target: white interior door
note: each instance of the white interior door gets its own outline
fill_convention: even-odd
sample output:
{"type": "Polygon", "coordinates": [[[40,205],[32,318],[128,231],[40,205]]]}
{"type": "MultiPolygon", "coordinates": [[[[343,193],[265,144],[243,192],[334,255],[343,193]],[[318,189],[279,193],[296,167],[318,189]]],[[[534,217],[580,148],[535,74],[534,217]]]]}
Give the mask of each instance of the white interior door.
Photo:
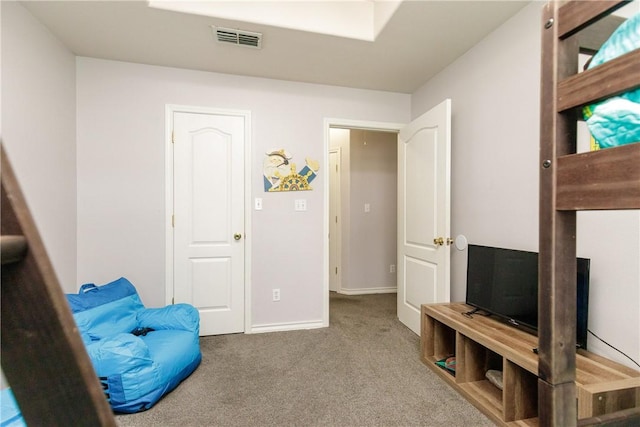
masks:
{"type": "Polygon", "coordinates": [[[336,292],[340,290],[340,279],[341,275],[340,266],[341,230],[339,224],[340,218],[340,172],[339,168],[340,160],[340,151],[338,147],[329,151],[329,157],[330,162],[329,169],[329,211],[329,290],[336,292]]]}
{"type": "Polygon", "coordinates": [[[450,302],[450,248],[448,242],[450,231],[450,121],[451,101],[447,99],[400,130],[398,139],[398,319],[416,333],[420,335],[420,306],[425,303],[450,302]]]}
{"type": "Polygon", "coordinates": [[[244,281],[244,223],[244,154],[246,117],[242,115],[177,112],[173,112],[174,246],[173,270],[174,274],[174,303],[187,302],[197,307],[200,313],[200,335],[210,335],[244,332],[244,281]]]}

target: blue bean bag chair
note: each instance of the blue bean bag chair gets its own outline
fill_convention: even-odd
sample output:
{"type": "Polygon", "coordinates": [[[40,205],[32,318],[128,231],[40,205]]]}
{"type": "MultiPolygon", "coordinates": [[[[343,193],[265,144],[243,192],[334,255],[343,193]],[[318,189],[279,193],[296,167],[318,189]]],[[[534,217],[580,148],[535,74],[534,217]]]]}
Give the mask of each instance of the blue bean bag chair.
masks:
{"type": "Polygon", "coordinates": [[[190,304],[177,304],[161,308],[145,308],[132,284],[125,277],[102,286],[87,284],[81,287],[78,294],[67,294],[67,299],[94,368],[102,384],[106,397],[115,412],[132,413],[148,409],[194,371],[201,361],[199,342],[199,312],[190,304]]]}

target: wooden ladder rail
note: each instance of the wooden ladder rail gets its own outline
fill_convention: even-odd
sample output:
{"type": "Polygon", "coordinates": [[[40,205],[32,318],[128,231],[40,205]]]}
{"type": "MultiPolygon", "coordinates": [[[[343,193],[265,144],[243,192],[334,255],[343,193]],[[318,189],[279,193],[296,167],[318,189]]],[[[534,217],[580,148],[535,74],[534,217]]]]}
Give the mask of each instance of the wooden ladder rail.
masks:
{"type": "MultiPolygon", "coordinates": [[[[635,51],[578,75],[579,37],[570,37],[623,5],[625,1],[576,1],[570,2],[552,1],[544,7],[542,15],[542,53],[541,76],[539,252],[539,333],[538,404],[540,425],[569,427],[577,424],[575,373],[576,265],[576,211],[595,209],[640,209],[640,144],[611,148],[597,152],[576,154],[576,129],[577,113],[575,108],[640,86],[640,51],[635,51]]],[[[582,425],[634,425],[640,417],[637,408],[611,416],[580,421],[582,425]]]]}
{"type": "Polygon", "coordinates": [[[70,426],[116,426],[115,419],[87,353],[66,300],[35,224],[3,148],[0,144],[1,168],[1,274],[1,337],[2,367],[27,425],[70,426]]]}

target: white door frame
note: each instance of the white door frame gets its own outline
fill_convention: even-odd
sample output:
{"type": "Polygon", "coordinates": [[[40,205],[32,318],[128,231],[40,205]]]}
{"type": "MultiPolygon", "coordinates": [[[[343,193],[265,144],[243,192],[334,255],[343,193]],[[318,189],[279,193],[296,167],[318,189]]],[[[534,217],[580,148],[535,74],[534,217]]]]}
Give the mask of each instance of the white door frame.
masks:
{"type": "MultiPolygon", "coordinates": [[[[329,166],[330,134],[330,128],[340,128],[390,132],[399,132],[406,124],[386,122],[368,121],[333,118],[324,118],[324,164],[329,166]]],[[[324,204],[325,208],[324,217],[324,250],[323,269],[324,273],[323,282],[323,326],[329,326],[329,219],[329,174],[324,174],[324,204]]]]}
{"type": "Polygon", "coordinates": [[[174,287],[174,251],[172,218],[174,197],[173,188],[174,173],[173,169],[174,163],[172,142],[173,114],[179,112],[221,115],[243,116],[245,120],[244,183],[245,200],[244,223],[245,252],[244,257],[244,293],[245,297],[244,316],[244,333],[251,333],[252,329],[251,310],[251,208],[251,138],[252,134],[251,119],[251,112],[247,110],[236,110],[194,106],[167,104],[165,108],[165,222],[165,264],[166,268],[165,283],[165,303],[168,305],[173,303],[174,287]]]}

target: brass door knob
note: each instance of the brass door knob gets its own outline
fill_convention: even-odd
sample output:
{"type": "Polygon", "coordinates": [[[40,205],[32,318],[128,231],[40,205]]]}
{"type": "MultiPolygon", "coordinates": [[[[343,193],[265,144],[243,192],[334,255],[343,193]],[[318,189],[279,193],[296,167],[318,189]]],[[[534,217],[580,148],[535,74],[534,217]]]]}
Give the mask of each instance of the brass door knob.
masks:
{"type": "Polygon", "coordinates": [[[443,237],[433,238],[434,245],[438,246],[442,246],[446,243],[447,246],[450,246],[454,241],[455,240],[449,237],[445,240],[443,237]]]}
{"type": "Polygon", "coordinates": [[[234,239],[237,241],[241,239],[242,238],[242,234],[240,233],[235,233],[234,235],[234,239]]]}

